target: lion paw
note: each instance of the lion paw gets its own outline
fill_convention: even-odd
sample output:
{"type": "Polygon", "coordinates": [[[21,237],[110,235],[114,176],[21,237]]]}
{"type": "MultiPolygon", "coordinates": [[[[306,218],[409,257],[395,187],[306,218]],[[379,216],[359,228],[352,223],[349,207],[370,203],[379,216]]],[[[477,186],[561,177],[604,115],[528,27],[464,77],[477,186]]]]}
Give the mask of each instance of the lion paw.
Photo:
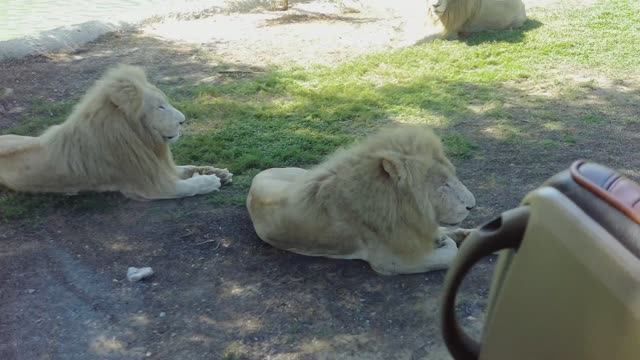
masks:
{"type": "Polygon", "coordinates": [[[454,230],[450,231],[446,234],[448,236],[454,240],[457,245],[461,244],[469,235],[472,231],[472,229],[459,228],[454,230]]]}
{"type": "Polygon", "coordinates": [[[197,167],[196,172],[201,175],[214,175],[218,177],[223,185],[231,183],[233,174],[226,169],[221,169],[209,166],[203,166],[201,167],[197,167]]]}
{"type": "Polygon", "coordinates": [[[219,190],[221,186],[221,180],[215,175],[200,175],[196,173],[191,179],[197,187],[197,194],[204,194],[219,190]]]}
{"type": "Polygon", "coordinates": [[[447,243],[448,236],[444,234],[440,234],[436,239],[435,244],[437,249],[438,248],[446,247],[447,243]]]}

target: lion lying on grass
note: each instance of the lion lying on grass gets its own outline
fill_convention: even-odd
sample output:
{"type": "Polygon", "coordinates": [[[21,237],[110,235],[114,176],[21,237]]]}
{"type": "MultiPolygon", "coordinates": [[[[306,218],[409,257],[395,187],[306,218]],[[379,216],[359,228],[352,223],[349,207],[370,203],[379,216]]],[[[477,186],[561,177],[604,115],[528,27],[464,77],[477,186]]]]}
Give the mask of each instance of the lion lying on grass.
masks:
{"type": "Polygon", "coordinates": [[[458,37],[458,35],[489,30],[500,30],[521,27],[526,20],[526,16],[525,7],[522,0],[429,0],[428,14],[430,19],[434,25],[442,28],[442,36],[449,39],[453,39],[458,37]]]}
{"type": "Polygon", "coordinates": [[[254,178],[247,199],[247,206],[257,234],[264,241],[278,248],[305,255],[347,259],[361,259],[367,261],[377,273],[386,274],[417,273],[446,268],[456,255],[457,245],[453,238],[460,241],[468,234],[468,230],[460,229],[448,231],[438,225],[454,226],[461,222],[475,205],[475,197],[456,177],[453,165],[445,156],[440,140],[427,127],[403,126],[380,132],[347,150],[339,151],[322,164],[310,170],[295,168],[274,168],[263,171],[254,178]]]}
{"type": "Polygon", "coordinates": [[[144,73],[140,68],[122,65],[111,70],[90,89],[65,122],[50,128],[38,137],[11,135],[0,136],[0,184],[17,191],[76,193],[82,191],[119,191],[129,197],[137,199],[163,199],[184,197],[208,193],[219,189],[222,183],[230,182],[233,176],[227,170],[210,167],[175,166],[168,144],[178,139],[185,116],[169,104],[164,94],[148,82],[144,73]]]}

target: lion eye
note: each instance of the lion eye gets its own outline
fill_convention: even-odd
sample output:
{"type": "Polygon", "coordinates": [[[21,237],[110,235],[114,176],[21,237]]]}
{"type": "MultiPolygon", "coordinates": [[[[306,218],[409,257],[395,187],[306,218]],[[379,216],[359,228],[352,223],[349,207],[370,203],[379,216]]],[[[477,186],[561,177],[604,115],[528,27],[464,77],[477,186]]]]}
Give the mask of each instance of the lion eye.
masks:
{"type": "Polygon", "coordinates": [[[157,107],[159,108],[157,109],[164,110],[165,110],[165,107],[162,105],[161,105],[157,107]]]}

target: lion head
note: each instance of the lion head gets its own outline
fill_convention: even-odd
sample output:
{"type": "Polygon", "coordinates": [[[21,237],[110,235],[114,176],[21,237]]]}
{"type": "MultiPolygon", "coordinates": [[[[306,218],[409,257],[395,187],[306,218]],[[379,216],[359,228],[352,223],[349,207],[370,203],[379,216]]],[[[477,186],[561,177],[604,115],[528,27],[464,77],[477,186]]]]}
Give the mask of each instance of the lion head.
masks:
{"type": "Polygon", "coordinates": [[[429,128],[418,126],[404,126],[381,134],[382,138],[387,140],[386,150],[380,155],[382,169],[393,182],[399,193],[405,193],[407,197],[414,197],[416,205],[431,208],[425,209],[425,213],[432,213],[436,222],[442,226],[453,226],[459,224],[468,216],[469,212],[476,204],[474,196],[456,176],[455,168],[445,155],[443,147],[438,137],[429,128]]]}
{"type": "Polygon", "coordinates": [[[145,90],[144,113],[146,115],[142,120],[147,122],[147,126],[163,141],[169,143],[173,143],[178,140],[181,134],[181,128],[185,121],[185,116],[168,102],[165,95],[155,87],[152,86],[145,90]]]}
{"type": "Polygon", "coordinates": [[[429,12],[443,24],[445,31],[452,32],[460,30],[463,26],[479,9],[479,2],[474,0],[429,0],[429,12]]]}
{"type": "Polygon", "coordinates": [[[170,104],[165,94],[155,86],[148,82],[142,68],[125,65],[120,65],[107,74],[104,81],[108,83],[108,95],[113,105],[125,114],[128,119],[133,122],[140,122],[134,128],[147,132],[156,143],[172,143],[178,140],[181,134],[181,128],[185,121],[185,116],[178,110],[170,104]]]}
{"type": "Polygon", "coordinates": [[[438,224],[442,226],[454,226],[459,224],[469,215],[469,211],[476,206],[475,197],[457,177],[453,166],[447,158],[442,153],[440,148],[434,159],[434,161],[423,175],[426,180],[426,192],[430,203],[433,206],[438,224]]]}
{"type": "Polygon", "coordinates": [[[447,8],[448,0],[429,0],[429,5],[433,12],[440,15],[444,13],[445,12],[447,8]]]}
{"type": "Polygon", "coordinates": [[[120,65],[111,69],[91,87],[64,123],[49,128],[43,135],[43,141],[48,144],[52,156],[66,164],[65,173],[73,174],[88,184],[114,182],[131,185],[137,189],[170,188],[178,176],[168,144],[176,141],[180,135],[185,116],[169,103],[165,94],[147,80],[145,73],[139,66],[120,65]]]}
{"type": "Polygon", "coordinates": [[[391,229],[402,223],[431,228],[437,224],[443,226],[453,226],[463,221],[476,204],[474,196],[457,177],[454,167],[445,155],[443,147],[438,137],[428,127],[404,125],[381,131],[369,137],[356,146],[334,156],[321,167],[339,175],[336,187],[329,192],[334,192],[341,207],[350,209],[375,227],[391,229]],[[368,174],[367,179],[363,178],[364,174],[368,174]]]}

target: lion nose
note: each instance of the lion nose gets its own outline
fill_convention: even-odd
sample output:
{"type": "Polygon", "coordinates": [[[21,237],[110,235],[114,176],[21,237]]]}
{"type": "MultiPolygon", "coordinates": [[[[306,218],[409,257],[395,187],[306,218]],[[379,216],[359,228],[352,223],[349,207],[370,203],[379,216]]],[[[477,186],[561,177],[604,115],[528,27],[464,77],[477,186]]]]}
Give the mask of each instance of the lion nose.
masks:
{"type": "Polygon", "coordinates": [[[185,123],[186,119],[187,118],[183,115],[185,114],[180,113],[180,119],[179,124],[182,125],[185,123]]]}
{"type": "Polygon", "coordinates": [[[436,7],[440,6],[441,3],[440,0],[436,0],[432,2],[432,6],[436,7]]]}

